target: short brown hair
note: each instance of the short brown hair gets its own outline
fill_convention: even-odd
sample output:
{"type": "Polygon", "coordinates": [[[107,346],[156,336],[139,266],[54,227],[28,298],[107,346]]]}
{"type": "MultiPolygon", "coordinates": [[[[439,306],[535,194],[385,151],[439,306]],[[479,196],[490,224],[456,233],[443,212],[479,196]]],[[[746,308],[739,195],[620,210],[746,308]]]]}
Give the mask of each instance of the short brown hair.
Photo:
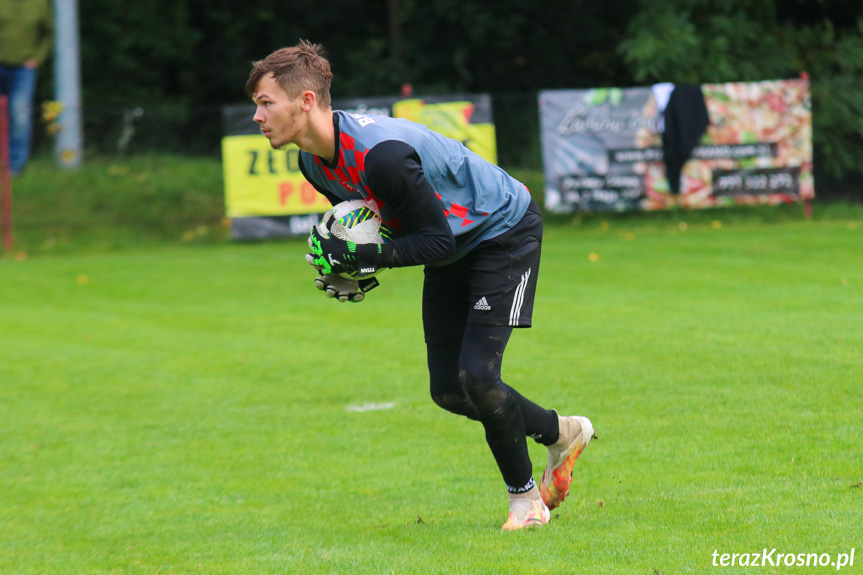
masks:
{"type": "Polygon", "coordinates": [[[271,72],[281,87],[291,96],[298,96],[302,91],[309,90],[314,91],[322,108],[329,109],[331,105],[330,88],[332,73],[323,46],[302,40],[295,46],[282,48],[272,53],[262,60],[253,62],[253,67],[245,87],[246,95],[253,96],[261,79],[271,72]]]}

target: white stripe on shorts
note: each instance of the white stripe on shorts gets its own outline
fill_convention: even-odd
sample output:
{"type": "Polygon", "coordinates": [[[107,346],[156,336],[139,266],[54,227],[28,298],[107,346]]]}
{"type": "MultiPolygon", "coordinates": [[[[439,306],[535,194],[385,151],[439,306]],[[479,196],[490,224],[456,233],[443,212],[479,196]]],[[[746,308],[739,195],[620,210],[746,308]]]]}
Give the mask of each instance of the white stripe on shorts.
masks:
{"type": "Polygon", "coordinates": [[[523,303],[524,297],[531,271],[530,267],[525,274],[522,274],[520,282],[516,289],[510,314],[510,318],[509,326],[518,326],[521,310],[523,303]]]}

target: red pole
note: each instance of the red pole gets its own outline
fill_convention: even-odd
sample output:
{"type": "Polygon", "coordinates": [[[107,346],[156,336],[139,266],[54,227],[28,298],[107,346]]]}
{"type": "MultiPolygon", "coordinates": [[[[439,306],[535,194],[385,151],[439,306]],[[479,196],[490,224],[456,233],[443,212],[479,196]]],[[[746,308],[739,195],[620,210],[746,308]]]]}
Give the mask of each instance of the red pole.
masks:
{"type": "Polygon", "coordinates": [[[9,104],[8,99],[5,95],[0,97],[0,228],[2,228],[2,242],[4,251],[12,251],[14,243],[12,232],[11,183],[9,157],[9,123],[8,118],[9,104]]]}

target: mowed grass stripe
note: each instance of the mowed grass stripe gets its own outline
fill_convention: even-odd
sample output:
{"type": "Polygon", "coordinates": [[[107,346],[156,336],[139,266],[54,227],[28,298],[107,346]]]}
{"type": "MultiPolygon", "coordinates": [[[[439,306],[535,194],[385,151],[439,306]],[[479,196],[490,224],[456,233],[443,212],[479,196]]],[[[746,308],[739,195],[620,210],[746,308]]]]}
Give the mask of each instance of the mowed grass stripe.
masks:
{"type": "MultiPolygon", "coordinates": [[[[0,261],[0,530],[0,571],[14,573],[416,573],[703,572],[711,568],[713,550],[739,553],[777,547],[788,552],[840,553],[858,546],[861,502],[861,364],[863,304],[863,227],[855,221],[747,223],[688,225],[632,219],[602,227],[547,226],[534,329],[515,332],[504,365],[504,380],[547,406],[592,417],[600,437],[577,464],[573,492],[543,531],[502,535],[507,499],[478,425],[442,412],[429,401],[419,312],[421,269],[388,270],[365,303],[339,305],[313,289],[302,240],[269,244],[174,247],[0,261]],[[390,403],[390,409],[354,412],[348,406],[390,403]]],[[[545,464],[542,448],[530,446],[537,477],[545,464]]]]}

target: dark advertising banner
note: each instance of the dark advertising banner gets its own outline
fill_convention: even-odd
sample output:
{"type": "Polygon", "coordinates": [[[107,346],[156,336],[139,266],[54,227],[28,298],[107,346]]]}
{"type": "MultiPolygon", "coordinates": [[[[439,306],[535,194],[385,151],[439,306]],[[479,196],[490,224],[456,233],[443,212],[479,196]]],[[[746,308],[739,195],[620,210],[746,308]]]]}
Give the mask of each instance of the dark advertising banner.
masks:
{"type": "Polygon", "coordinates": [[[541,137],[546,186],[544,207],[554,212],[617,210],[656,210],[678,205],[693,208],[741,204],[783,203],[810,199],[815,195],[812,174],[812,121],[808,81],[804,79],[747,83],[709,84],[688,88],[689,100],[674,99],[675,86],[669,84],[625,89],[559,90],[539,92],[541,137]],[[704,128],[692,133],[696,112],[701,108],[705,117],[704,128]],[[693,145],[685,149],[685,158],[679,158],[680,142],[691,137],[693,145]],[[678,166],[671,165],[672,152],[678,156],[678,166]],[[674,102],[676,117],[670,114],[669,102],[674,102]],[[679,174],[679,178],[670,178],[668,174],[679,174]]]}
{"type": "MultiPolygon", "coordinates": [[[[298,148],[292,145],[280,150],[273,150],[253,120],[255,106],[247,104],[223,107],[223,130],[222,151],[227,216],[231,219],[233,239],[254,239],[308,234],[309,230],[331,205],[303,178],[298,165],[298,148]]],[[[469,148],[488,160],[497,163],[496,140],[490,95],[473,95],[403,99],[399,98],[374,98],[334,101],[333,108],[355,114],[384,115],[409,119],[462,142],[469,148]]]]}

